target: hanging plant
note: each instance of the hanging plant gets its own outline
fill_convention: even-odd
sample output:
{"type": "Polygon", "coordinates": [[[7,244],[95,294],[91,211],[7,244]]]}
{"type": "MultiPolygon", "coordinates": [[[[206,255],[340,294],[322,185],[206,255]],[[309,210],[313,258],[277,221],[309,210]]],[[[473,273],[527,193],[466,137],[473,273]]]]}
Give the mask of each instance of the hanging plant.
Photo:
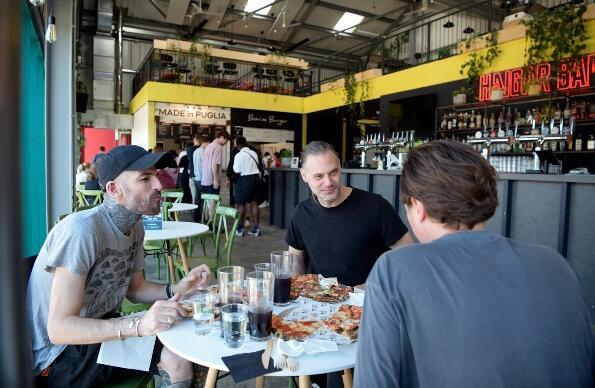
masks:
{"type": "Polygon", "coordinates": [[[365,115],[365,102],[364,102],[369,96],[369,82],[368,80],[364,80],[360,82],[360,87],[359,108],[359,113],[360,117],[364,117],[365,115]]]}
{"type": "Polygon", "coordinates": [[[353,114],[355,112],[356,92],[356,85],[354,73],[349,72],[345,76],[344,87],[345,101],[345,105],[347,106],[349,114],[353,114]]]}
{"type": "MultiPolygon", "coordinates": [[[[465,94],[469,97],[468,102],[474,101],[477,91],[479,78],[487,69],[491,69],[494,62],[501,52],[498,46],[498,31],[493,31],[484,38],[486,42],[486,49],[474,51],[467,55],[467,59],[461,66],[459,71],[460,75],[467,77],[462,86],[453,93],[454,95],[459,94],[465,94]]],[[[465,45],[467,49],[471,48],[477,36],[473,36],[467,40],[465,45]]]]}
{"type": "MultiPolygon", "coordinates": [[[[522,21],[526,28],[525,40],[526,44],[525,53],[525,62],[523,70],[523,79],[525,88],[545,81],[553,83],[558,77],[562,63],[572,58],[578,58],[586,47],[585,42],[588,38],[584,22],[583,15],[587,9],[584,4],[579,6],[567,4],[536,15],[532,20],[522,21]],[[551,60],[550,80],[545,80],[534,73],[537,65],[551,60]]],[[[576,66],[576,61],[571,65],[576,66]]]]}

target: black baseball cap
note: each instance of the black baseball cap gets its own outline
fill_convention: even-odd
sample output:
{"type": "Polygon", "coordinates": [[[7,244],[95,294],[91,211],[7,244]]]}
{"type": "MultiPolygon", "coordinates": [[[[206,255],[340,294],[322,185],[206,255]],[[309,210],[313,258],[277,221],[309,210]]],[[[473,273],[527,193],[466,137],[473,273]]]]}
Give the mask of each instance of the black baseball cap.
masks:
{"type": "Polygon", "coordinates": [[[166,154],[165,152],[155,153],[150,153],[141,147],[136,145],[124,145],[113,148],[97,163],[98,180],[101,187],[105,189],[106,184],[110,181],[112,181],[124,171],[141,171],[154,166],[157,167],[162,158],[166,154]]]}

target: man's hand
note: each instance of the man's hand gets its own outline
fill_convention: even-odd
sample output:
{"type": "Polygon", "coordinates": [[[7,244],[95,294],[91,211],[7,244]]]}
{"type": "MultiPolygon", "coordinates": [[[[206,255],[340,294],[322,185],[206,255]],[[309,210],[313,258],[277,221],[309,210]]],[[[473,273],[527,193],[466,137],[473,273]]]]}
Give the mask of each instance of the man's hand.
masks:
{"type": "Polygon", "coordinates": [[[140,336],[148,336],[156,334],[157,332],[170,329],[178,316],[186,316],[186,312],[178,302],[179,294],[177,294],[168,301],[161,300],[156,301],[142,318],[139,324],[138,329],[140,336]]]}
{"type": "Polygon", "coordinates": [[[207,287],[211,280],[211,274],[210,270],[208,266],[203,264],[191,270],[177,285],[175,290],[175,294],[178,295],[186,293],[190,291],[198,289],[207,287]]]}

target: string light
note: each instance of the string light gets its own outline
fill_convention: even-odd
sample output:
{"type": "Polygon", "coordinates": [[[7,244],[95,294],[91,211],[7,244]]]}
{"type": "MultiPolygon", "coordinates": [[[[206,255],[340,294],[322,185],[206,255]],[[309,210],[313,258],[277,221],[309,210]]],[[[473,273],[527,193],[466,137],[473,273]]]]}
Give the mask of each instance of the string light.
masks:
{"type": "Polygon", "coordinates": [[[50,14],[48,18],[48,25],[46,31],[45,38],[48,43],[54,43],[57,39],[57,34],[55,22],[55,18],[54,16],[50,14]]]}

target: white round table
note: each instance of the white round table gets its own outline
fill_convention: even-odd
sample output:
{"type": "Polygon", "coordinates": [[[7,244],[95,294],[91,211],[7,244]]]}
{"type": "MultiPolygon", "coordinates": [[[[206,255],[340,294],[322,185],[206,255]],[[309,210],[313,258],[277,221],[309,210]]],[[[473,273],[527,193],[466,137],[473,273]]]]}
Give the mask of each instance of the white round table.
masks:
{"type": "Polygon", "coordinates": [[[182,203],[173,203],[171,207],[168,211],[171,212],[181,212],[194,210],[198,208],[198,205],[194,204],[182,203]]]}
{"type": "MultiPolygon", "coordinates": [[[[219,371],[228,371],[221,358],[227,356],[242,353],[256,352],[265,348],[267,342],[259,342],[251,341],[247,335],[243,346],[238,349],[228,348],[220,337],[220,330],[215,328],[211,334],[204,336],[194,334],[194,326],[191,319],[179,319],[170,330],[157,333],[158,338],[166,347],[179,356],[192,362],[210,368],[209,376],[212,370],[219,371]]],[[[357,347],[357,342],[346,345],[339,345],[338,352],[327,352],[309,356],[305,354],[295,359],[299,362],[299,370],[295,372],[285,370],[265,375],[268,376],[300,376],[300,387],[302,386],[302,377],[346,370],[354,367],[357,347]]],[[[274,313],[279,313],[288,307],[274,307],[274,313]]],[[[305,384],[310,383],[308,378],[305,384]]]]}
{"type": "Polygon", "coordinates": [[[178,244],[183,265],[186,272],[190,270],[187,260],[183,238],[195,236],[203,233],[209,230],[208,226],[203,224],[191,222],[168,221],[164,221],[163,226],[161,230],[145,230],[144,241],[160,241],[165,240],[167,248],[169,265],[170,277],[171,279],[175,279],[174,263],[171,253],[172,249],[171,248],[170,240],[176,239],[178,244]]]}

